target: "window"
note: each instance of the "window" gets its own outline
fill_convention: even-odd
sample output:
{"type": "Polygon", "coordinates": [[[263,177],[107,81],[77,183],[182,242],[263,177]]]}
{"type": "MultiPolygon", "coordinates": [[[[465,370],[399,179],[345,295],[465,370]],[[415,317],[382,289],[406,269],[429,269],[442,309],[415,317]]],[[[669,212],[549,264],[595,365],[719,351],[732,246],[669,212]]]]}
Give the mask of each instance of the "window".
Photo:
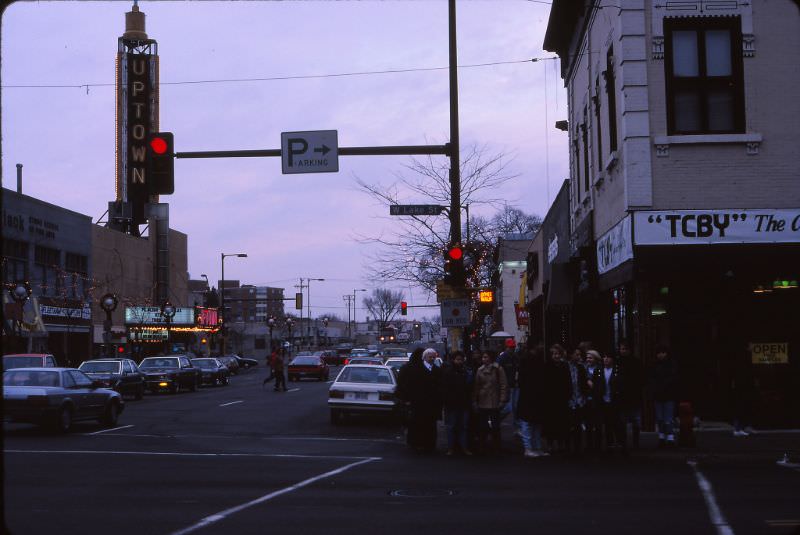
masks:
{"type": "Polygon", "coordinates": [[[595,125],[597,146],[596,148],[598,172],[602,172],[602,164],[603,160],[602,145],[601,109],[600,89],[599,76],[595,81],[595,86],[593,100],[595,115],[595,125]]]}
{"type": "Polygon", "coordinates": [[[590,185],[590,178],[589,155],[588,142],[589,138],[588,134],[587,115],[587,108],[584,106],[584,123],[580,126],[582,138],[583,151],[584,187],[585,192],[588,193],[590,185]]]}
{"type": "Polygon", "coordinates": [[[741,48],[741,20],[737,17],[702,18],[665,19],[665,56],[668,134],[740,133],[744,132],[743,70],[741,48]]]}
{"type": "Polygon", "coordinates": [[[580,162],[579,143],[577,137],[573,141],[574,162],[575,176],[576,180],[575,181],[577,190],[576,201],[580,202],[581,194],[581,175],[580,162]]]}
{"type": "Polygon", "coordinates": [[[614,67],[613,46],[607,51],[606,66],[606,70],[603,74],[605,79],[608,106],[609,142],[609,147],[612,152],[617,150],[617,127],[615,82],[614,67]]]}

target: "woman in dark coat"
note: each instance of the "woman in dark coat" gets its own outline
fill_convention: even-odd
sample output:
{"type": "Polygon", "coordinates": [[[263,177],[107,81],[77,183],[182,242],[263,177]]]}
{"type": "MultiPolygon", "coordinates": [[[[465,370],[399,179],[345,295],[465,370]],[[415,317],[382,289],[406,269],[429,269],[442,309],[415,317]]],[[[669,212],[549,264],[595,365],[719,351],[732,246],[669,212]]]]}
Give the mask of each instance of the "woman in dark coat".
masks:
{"type": "Polygon", "coordinates": [[[416,451],[434,452],[436,444],[436,429],[437,421],[441,416],[441,369],[434,365],[426,366],[423,360],[423,348],[417,348],[412,354],[408,363],[401,368],[398,377],[397,397],[405,403],[407,432],[407,444],[416,451]]]}
{"type": "Polygon", "coordinates": [[[548,441],[551,451],[555,450],[565,452],[570,423],[569,401],[571,393],[571,383],[569,366],[566,360],[566,351],[560,344],[554,344],[550,349],[550,357],[544,367],[545,387],[545,410],[543,432],[548,441]]]}
{"type": "Polygon", "coordinates": [[[544,350],[543,346],[538,346],[531,351],[523,353],[519,361],[518,380],[519,393],[518,412],[521,424],[521,432],[525,457],[537,457],[547,455],[547,453],[542,451],[542,427],[545,420],[546,410],[545,378],[544,371],[544,350]]]}

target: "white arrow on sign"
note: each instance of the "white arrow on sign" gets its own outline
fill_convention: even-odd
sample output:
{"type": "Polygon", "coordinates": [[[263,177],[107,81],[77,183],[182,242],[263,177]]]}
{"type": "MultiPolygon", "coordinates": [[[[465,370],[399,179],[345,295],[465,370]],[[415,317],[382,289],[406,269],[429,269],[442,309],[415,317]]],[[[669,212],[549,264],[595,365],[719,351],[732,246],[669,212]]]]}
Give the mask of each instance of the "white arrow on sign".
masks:
{"type": "Polygon", "coordinates": [[[282,174],[334,172],[339,172],[338,157],[338,130],[324,130],[322,131],[287,132],[281,133],[281,146],[282,174]]]}

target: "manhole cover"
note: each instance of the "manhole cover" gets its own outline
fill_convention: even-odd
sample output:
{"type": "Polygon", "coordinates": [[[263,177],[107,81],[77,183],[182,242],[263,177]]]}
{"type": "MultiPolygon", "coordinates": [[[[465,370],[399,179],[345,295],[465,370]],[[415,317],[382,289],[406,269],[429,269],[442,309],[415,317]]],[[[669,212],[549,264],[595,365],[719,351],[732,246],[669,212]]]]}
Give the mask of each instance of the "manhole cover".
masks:
{"type": "Polygon", "coordinates": [[[455,495],[457,491],[446,489],[398,489],[389,492],[390,496],[412,498],[429,498],[449,496],[455,495]]]}

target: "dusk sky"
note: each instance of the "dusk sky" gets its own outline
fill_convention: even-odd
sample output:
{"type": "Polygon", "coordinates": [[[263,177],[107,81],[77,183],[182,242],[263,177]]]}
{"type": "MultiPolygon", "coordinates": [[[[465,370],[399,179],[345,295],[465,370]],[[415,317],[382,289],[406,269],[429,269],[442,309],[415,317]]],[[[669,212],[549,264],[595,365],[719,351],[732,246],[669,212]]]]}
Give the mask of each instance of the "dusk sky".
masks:
{"type": "MultiPolygon", "coordinates": [[[[149,37],[158,41],[160,60],[160,130],[175,132],[175,151],[279,149],[281,131],[338,129],[339,147],[393,145],[445,144],[449,138],[448,70],[260,81],[181,82],[282,77],[441,67],[448,65],[447,0],[414,1],[140,2],[149,37]]],[[[357,235],[374,235],[397,224],[386,208],[357,189],[356,178],[388,186],[410,157],[341,156],[339,173],[282,175],[280,158],[175,160],[175,195],[161,197],[170,204],[171,227],[188,234],[190,277],[206,273],[213,284],[220,276],[220,253],[248,253],[248,259],[226,259],[226,277],[251,284],[283,287],[292,296],[301,276],[327,279],[311,285],[312,314],[348,316],[342,296],[358,288],[385,286],[364,278],[364,264],[375,247],[356,242],[357,235]]],[[[4,187],[15,188],[16,163],[24,164],[24,193],[99,219],[114,196],[115,137],[114,130],[114,58],[130,2],[14,2],[2,16],[2,169],[4,187]],[[70,87],[13,87],[23,85],[70,87]]],[[[488,154],[504,153],[509,172],[520,175],[492,194],[525,211],[542,216],[568,171],[567,135],[552,126],[568,115],[558,60],[522,61],[554,57],[541,49],[550,6],[542,1],[458,1],[459,98],[462,150],[473,145],[485,146],[488,154]],[[467,65],[504,62],[509,64],[473,67],[467,65]]],[[[410,304],[436,303],[434,297],[415,287],[388,285],[404,291],[410,304]]],[[[411,317],[438,314],[438,309],[411,309],[411,317]]],[[[474,207],[476,213],[489,216],[495,209],[474,207]]],[[[360,294],[358,319],[365,319],[360,294]]],[[[428,201],[408,196],[407,203],[428,201]]]]}

